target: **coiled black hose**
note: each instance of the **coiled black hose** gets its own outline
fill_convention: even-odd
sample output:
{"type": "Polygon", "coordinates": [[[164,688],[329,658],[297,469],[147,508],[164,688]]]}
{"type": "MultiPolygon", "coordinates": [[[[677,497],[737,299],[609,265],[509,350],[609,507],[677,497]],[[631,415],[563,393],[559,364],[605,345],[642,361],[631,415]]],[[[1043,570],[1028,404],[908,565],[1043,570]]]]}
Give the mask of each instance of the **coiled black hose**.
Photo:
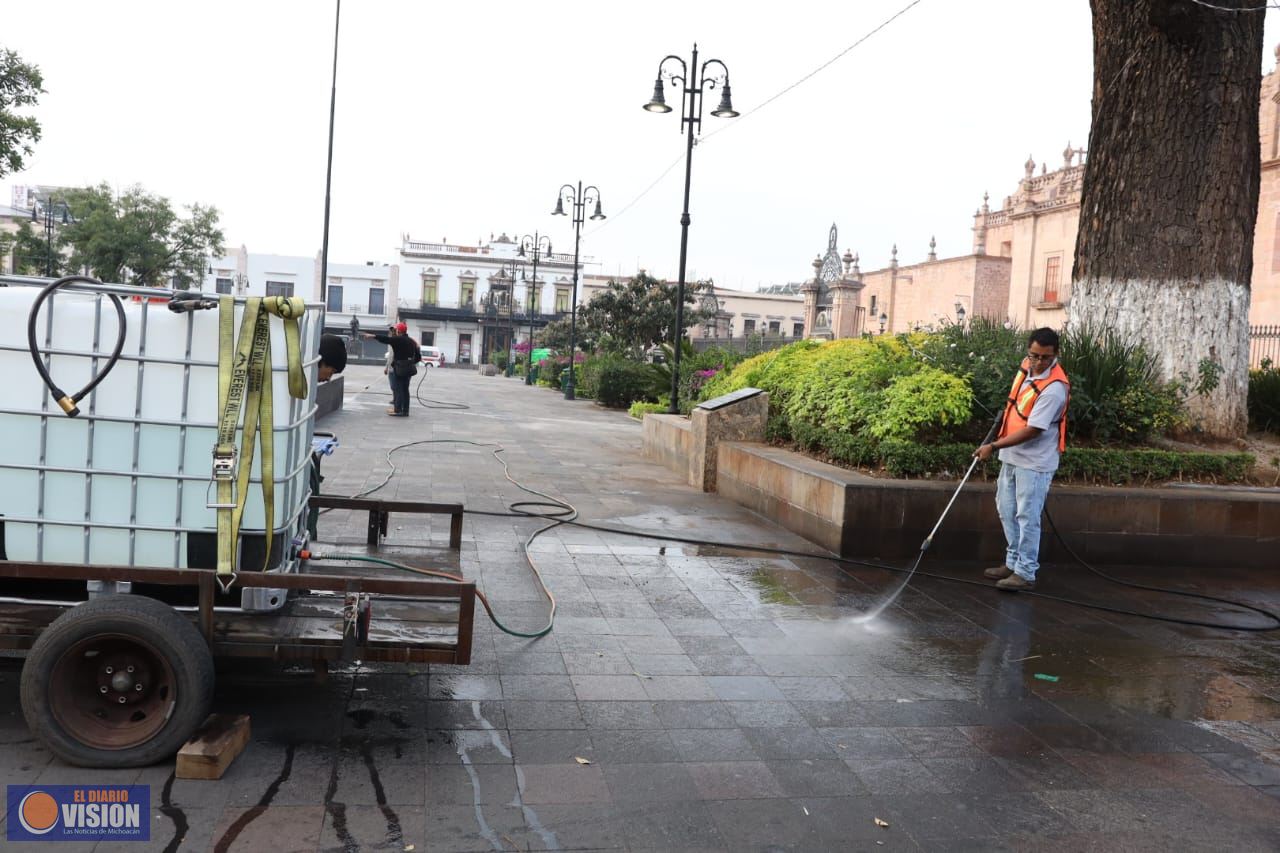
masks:
{"type": "Polygon", "coordinates": [[[109,373],[118,361],[125,342],[127,327],[123,303],[115,293],[107,293],[117,311],[118,331],[115,346],[105,365],[97,372],[83,388],[71,395],[67,395],[54,381],[44,363],[37,339],[36,325],[39,312],[46,299],[56,290],[67,284],[78,282],[99,285],[103,283],[89,276],[72,275],[59,278],[42,288],[30,307],[27,326],[29,349],[37,371],[48,388],[52,396],[68,417],[76,417],[79,413],[77,403],[93,390],[109,373]]]}

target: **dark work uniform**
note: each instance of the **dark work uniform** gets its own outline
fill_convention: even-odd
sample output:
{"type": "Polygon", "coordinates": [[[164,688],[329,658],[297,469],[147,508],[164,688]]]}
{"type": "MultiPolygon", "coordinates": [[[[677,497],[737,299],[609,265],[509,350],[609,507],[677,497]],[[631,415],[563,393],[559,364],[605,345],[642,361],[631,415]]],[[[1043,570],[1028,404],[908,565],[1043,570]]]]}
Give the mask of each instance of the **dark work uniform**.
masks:
{"type": "Polygon", "coordinates": [[[407,363],[414,366],[415,373],[420,351],[415,341],[406,335],[375,335],[374,338],[390,347],[393,355],[390,379],[393,397],[393,407],[396,414],[407,415],[409,407],[409,388],[411,376],[407,374],[401,377],[396,370],[396,365],[407,363]]]}

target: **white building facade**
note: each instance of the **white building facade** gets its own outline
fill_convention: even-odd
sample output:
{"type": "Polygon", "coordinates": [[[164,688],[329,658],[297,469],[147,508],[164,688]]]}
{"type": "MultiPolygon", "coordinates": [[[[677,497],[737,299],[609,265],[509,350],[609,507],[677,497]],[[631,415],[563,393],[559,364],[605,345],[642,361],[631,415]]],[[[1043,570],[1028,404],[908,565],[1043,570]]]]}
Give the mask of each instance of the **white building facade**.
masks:
{"type": "MultiPolygon", "coordinates": [[[[521,256],[518,243],[504,234],[473,246],[421,241],[404,236],[400,250],[398,315],[418,342],[443,350],[449,364],[476,365],[487,362],[491,352],[509,350],[512,344],[526,341],[547,323],[569,314],[572,302],[574,255],[560,252],[540,253],[535,280],[532,250],[521,256]]],[[[580,305],[586,296],[580,280],[578,297],[580,305]]],[[[579,258],[580,269],[594,262],[579,258]]]]}
{"type": "MultiPolygon", "coordinates": [[[[331,263],[324,301],[326,306],[325,331],[355,340],[359,332],[385,333],[396,320],[398,270],[396,266],[371,262],[362,264],[331,263]]],[[[321,302],[321,259],[319,254],[313,257],[252,253],[243,246],[221,258],[210,258],[201,288],[204,293],[244,296],[297,296],[309,302],[321,302]]],[[[353,354],[369,358],[381,358],[384,345],[366,342],[352,347],[353,354]]]]}

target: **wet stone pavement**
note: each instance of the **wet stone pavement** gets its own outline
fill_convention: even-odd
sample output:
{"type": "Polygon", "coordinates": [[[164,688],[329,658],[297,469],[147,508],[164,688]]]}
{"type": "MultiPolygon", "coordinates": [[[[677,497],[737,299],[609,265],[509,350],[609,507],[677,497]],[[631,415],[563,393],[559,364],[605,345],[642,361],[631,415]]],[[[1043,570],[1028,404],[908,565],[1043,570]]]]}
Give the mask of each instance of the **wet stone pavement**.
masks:
{"type": "MultiPolygon", "coordinates": [[[[0,775],[5,783],[140,783],[152,786],[152,850],[228,850],[1257,850],[1280,850],[1280,643],[1275,635],[1178,627],[919,577],[876,619],[860,622],[900,581],[877,569],[616,536],[560,526],[537,539],[531,553],[560,605],[554,632],[539,641],[507,637],[478,615],[473,660],[468,667],[354,665],[335,670],[324,685],[300,669],[232,661],[220,664],[217,709],[252,716],[253,741],[220,782],[174,781],[171,765],[123,772],[85,771],[63,766],[32,741],[19,713],[16,666],[0,670],[0,775]]],[[[340,436],[341,448],[324,462],[325,492],[351,495],[383,480],[387,447],[423,438],[502,443],[514,478],[577,505],[585,520],[725,542],[762,544],[812,552],[816,548],[724,499],[694,491],[640,456],[640,426],[628,417],[509,380],[458,370],[431,371],[421,396],[468,403],[466,412],[413,407],[410,419],[388,418],[383,376],[371,368],[348,370],[346,408],[321,424],[340,436]]],[[[521,544],[540,522],[468,515],[462,554],[447,550],[447,517],[420,525],[394,517],[387,553],[475,578],[509,626],[541,628],[547,607],[521,555],[521,544]]],[[[398,452],[399,473],[379,495],[448,501],[494,512],[522,498],[484,447],[438,443],[398,452]]],[[[1115,587],[1067,565],[1045,567],[1039,591],[1183,616],[1249,620],[1226,610],[1115,587]]],[[[1117,570],[1118,575],[1280,606],[1280,583],[1273,572],[1195,573],[1164,567],[1117,570]]],[[[364,518],[334,511],[321,520],[321,539],[355,548],[364,540],[364,518]]],[[[979,568],[930,555],[925,569],[972,578],[979,568]]]]}

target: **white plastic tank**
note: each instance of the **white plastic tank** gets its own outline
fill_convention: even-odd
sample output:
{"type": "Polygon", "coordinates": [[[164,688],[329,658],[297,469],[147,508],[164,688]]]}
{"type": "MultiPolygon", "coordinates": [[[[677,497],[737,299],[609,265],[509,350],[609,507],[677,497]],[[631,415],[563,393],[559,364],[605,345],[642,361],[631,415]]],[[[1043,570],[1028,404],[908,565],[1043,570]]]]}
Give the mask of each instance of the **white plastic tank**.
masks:
{"type": "MultiPolygon", "coordinates": [[[[207,507],[215,492],[209,486],[217,420],[218,309],[174,314],[166,306],[170,291],[78,284],[62,288],[47,299],[37,320],[37,339],[55,383],[70,395],[83,386],[113,350],[119,326],[108,290],[122,296],[127,332],[121,358],[105,379],[79,403],[80,416],[66,417],[35,370],[27,343],[27,314],[44,281],[6,278],[0,290],[0,500],[4,555],[10,560],[167,567],[208,566],[207,554],[216,530],[216,511],[207,507]]],[[[261,451],[255,453],[251,484],[241,528],[243,541],[259,540],[256,548],[245,547],[241,570],[260,568],[265,537],[290,537],[304,529],[309,490],[310,444],[315,408],[315,366],[323,320],[321,305],[310,306],[300,321],[301,348],[308,378],[308,398],[299,401],[288,394],[283,321],[271,316],[275,507],[272,519],[264,518],[260,487],[261,451]]],[[[236,300],[236,329],[238,334],[244,300],[236,300]]]]}

